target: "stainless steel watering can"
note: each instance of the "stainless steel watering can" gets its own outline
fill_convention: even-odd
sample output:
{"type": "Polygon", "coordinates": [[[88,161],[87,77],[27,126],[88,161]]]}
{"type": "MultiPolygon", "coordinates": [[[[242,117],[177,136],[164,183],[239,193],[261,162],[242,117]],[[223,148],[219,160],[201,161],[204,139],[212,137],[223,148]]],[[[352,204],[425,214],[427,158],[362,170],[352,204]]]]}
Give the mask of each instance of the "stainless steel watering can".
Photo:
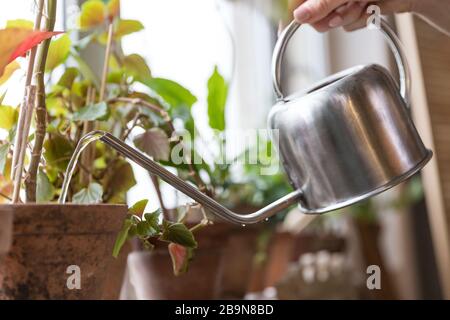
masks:
{"type": "MultiPolygon", "coordinates": [[[[65,182],[66,191],[80,152],[92,141],[99,140],[110,146],[207,208],[210,213],[234,223],[249,224],[261,221],[297,203],[302,213],[319,214],[342,208],[380,193],[402,182],[420,170],[431,158],[432,152],[425,148],[408,112],[409,70],[398,37],[383,20],[381,28],[394,52],[400,75],[400,90],[386,69],[377,65],[371,65],[349,69],[328,78],[306,91],[285,97],[280,84],[280,73],[283,55],[290,39],[300,25],[294,22],[283,32],[275,48],[273,63],[274,88],[279,100],[269,115],[269,126],[278,137],[274,141],[278,148],[283,166],[295,191],[259,211],[245,215],[234,213],[167,170],[144,154],[108,133],[97,131],[90,133],[80,142],[70,163],[65,182]]],[[[59,201],[64,203],[66,195],[63,191],[59,201]]]]}

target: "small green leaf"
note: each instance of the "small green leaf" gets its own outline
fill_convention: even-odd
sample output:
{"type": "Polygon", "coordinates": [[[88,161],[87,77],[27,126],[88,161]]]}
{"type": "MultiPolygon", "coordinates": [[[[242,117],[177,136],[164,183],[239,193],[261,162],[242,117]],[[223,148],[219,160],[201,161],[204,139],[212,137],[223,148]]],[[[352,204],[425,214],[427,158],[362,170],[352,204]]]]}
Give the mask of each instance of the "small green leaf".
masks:
{"type": "Polygon", "coordinates": [[[51,183],[47,175],[41,170],[38,171],[37,182],[37,187],[36,191],[37,203],[44,203],[53,200],[55,193],[55,189],[53,185],[51,183]]]}
{"type": "Polygon", "coordinates": [[[137,232],[139,237],[146,238],[151,237],[156,235],[158,231],[151,226],[147,221],[143,220],[145,221],[140,221],[137,225],[137,232]]]}
{"type": "Polygon", "coordinates": [[[166,241],[176,243],[183,246],[190,248],[197,248],[197,243],[192,233],[184,224],[180,223],[171,223],[163,229],[163,233],[160,239],[166,241]]]}
{"type": "Polygon", "coordinates": [[[121,161],[115,162],[113,173],[105,181],[105,185],[112,186],[111,191],[107,195],[107,199],[104,199],[109,203],[121,203],[125,202],[126,192],[132,187],[136,184],[136,179],[135,181],[133,170],[130,164],[126,161],[121,161]]]}
{"type": "Polygon", "coordinates": [[[87,188],[85,188],[80,191],[74,195],[72,199],[73,203],[84,204],[92,204],[99,203],[102,201],[103,189],[101,185],[97,183],[90,183],[87,188]]]}
{"type": "Polygon", "coordinates": [[[46,72],[49,72],[61,64],[65,62],[69,54],[71,46],[71,41],[69,35],[65,34],[56,40],[52,40],[49,49],[45,69],[46,72]]]}
{"type": "Polygon", "coordinates": [[[0,106],[0,128],[10,131],[16,123],[18,118],[18,113],[16,109],[10,106],[0,106]]]}
{"type": "Polygon", "coordinates": [[[8,154],[10,147],[9,143],[3,144],[5,145],[0,146],[0,175],[4,175],[5,168],[8,155],[8,154]]]}
{"type": "Polygon", "coordinates": [[[133,33],[138,32],[144,29],[144,28],[143,24],[139,21],[135,20],[132,20],[120,19],[117,24],[116,31],[115,29],[114,35],[114,39],[117,40],[126,35],[133,33]]]}
{"type": "Polygon", "coordinates": [[[66,115],[68,111],[64,103],[64,99],[60,97],[50,97],[46,99],[46,106],[49,114],[53,117],[57,117],[64,116],[66,115]]]}
{"type": "Polygon", "coordinates": [[[66,69],[64,73],[59,80],[57,84],[60,86],[70,89],[71,89],[74,81],[78,75],[79,74],[78,69],[77,69],[73,67],[70,67],[66,69]]]}
{"type": "Polygon", "coordinates": [[[130,219],[126,219],[123,224],[122,228],[118,234],[113,248],[113,257],[117,258],[119,254],[121,249],[125,243],[128,238],[130,229],[133,225],[133,223],[130,219]]]}
{"type": "Polygon", "coordinates": [[[152,157],[157,161],[161,160],[168,161],[170,154],[170,146],[169,139],[166,133],[162,129],[158,128],[152,128],[141,134],[137,136],[134,141],[136,147],[143,151],[152,157]]]}
{"type": "Polygon", "coordinates": [[[228,89],[228,84],[219,72],[217,66],[216,66],[213,73],[208,81],[208,108],[209,124],[211,128],[216,129],[222,131],[225,129],[225,108],[227,99],[228,89]]]}
{"type": "Polygon", "coordinates": [[[91,104],[86,106],[82,108],[73,114],[73,121],[85,121],[104,120],[109,114],[109,110],[107,105],[106,102],[99,102],[101,103],[91,104]]]}
{"type": "Polygon", "coordinates": [[[6,23],[6,29],[11,28],[28,29],[32,30],[34,28],[34,24],[32,21],[24,19],[16,19],[14,20],[8,20],[6,23]]]}
{"type": "Polygon", "coordinates": [[[190,91],[179,84],[173,81],[167,79],[159,78],[152,78],[146,80],[142,79],[138,80],[141,82],[152,90],[156,94],[165,102],[170,106],[174,108],[182,106],[186,106],[190,108],[197,100],[197,99],[190,91]]]}
{"type": "Polygon", "coordinates": [[[132,207],[128,209],[129,214],[140,216],[142,216],[143,213],[148,203],[148,200],[146,199],[139,201],[132,206],[132,207]]]}
{"type": "Polygon", "coordinates": [[[74,148],[71,142],[63,136],[54,134],[49,136],[49,138],[45,140],[44,145],[44,157],[47,163],[51,166],[56,168],[61,171],[65,171],[72,155],[74,150],[74,148]]]}
{"type": "Polygon", "coordinates": [[[153,228],[156,232],[158,232],[160,231],[159,224],[159,218],[161,214],[159,210],[156,211],[152,213],[148,213],[144,214],[144,218],[147,224],[153,228]]]}
{"type": "Polygon", "coordinates": [[[141,56],[137,54],[133,54],[126,56],[123,60],[123,66],[125,70],[126,73],[133,77],[137,79],[141,79],[144,81],[151,79],[151,72],[144,58],[141,56]]]}
{"type": "Polygon", "coordinates": [[[174,275],[177,276],[184,273],[188,271],[189,264],[193,257],[193,249],[182,246],[174,243],[169,243],[168,250],[171,257],[174,275]]]}

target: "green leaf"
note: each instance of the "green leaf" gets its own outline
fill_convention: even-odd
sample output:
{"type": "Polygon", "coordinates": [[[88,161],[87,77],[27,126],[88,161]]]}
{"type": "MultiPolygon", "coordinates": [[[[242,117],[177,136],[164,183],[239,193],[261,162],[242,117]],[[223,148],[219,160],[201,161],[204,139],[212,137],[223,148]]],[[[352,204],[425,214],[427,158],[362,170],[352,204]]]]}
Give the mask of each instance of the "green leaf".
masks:
{"type": "Polygon", "coordinates": [[[45,140],[44,145],[44,157],[48,165],[55,168],[60,171],[65,171],[72,155],[74,150],[72,143],[64,137],[60,135],[50,135],[48,139],[45,140]]]}
{"type": "Polygon", "coordinates": [[[159,225],[159,218],[161,214],[159,210],[156,211],[152,213],[148,213],[144,214],[144,216],[145,222],[157,232],[161,231],[160,230],[159,225]]]}
{"type": "Polygon", "coordinates": [[[169,243],[168,250],[171,257],[174,275],[178,276],[188,271],[189,264],[193,257],[193,249],[182,246],[174,243],[169,243]]]}
{"type": "Polygon", "coordinates": [[[57,117],[64,116],[66,115],[68,111],[64,103],[64,99],[60,97],[50,97],[46,99],[46,106],[49,114],[53,117],[57,117]]]}
{"type": "Polygon", "coordinates": [[[141,79],[139,81],[151,89],[155,93],[165,102],[170,106],[174,108],[181,106],[186,106],[190,108],[197,100],[197,99],[190,91],[179,84],[173,81],[167,79],[159,78],[152,78],[147,80],[141,79]]]}
{"type": "Polygon", "coordinates": [[[166,133],[162,129],[158,128],[152,128],[141,134],[135,138],[134,142],[137,148],[146,153],[152,157],[157,161],[161,160],[165,161],[169,161],[170,151],[170,146],[169,139],[166,133]]]}
{"type": "Polygon", "coordinates": [[[106,200],[110,203],[123,203],[125,200],[125,196],[127,191],[136,184],[133,171],[131,165],[126,161],[118,161],[114,167],[113,174],[109,177],[104,185],[111,186],[110,190],[107,195],[107,199],[106,200]]]}
{"type": "MultiPolygon", "coordinates": [[[[130,34],[143,30],[144,28],[143,24],[139,21],[135,20],[130,20],[120,19],[115,23],[113,36],[113,40],[117,41],[121,39],[123,37],[130,34]]],[[[107,32],[103,32],[97,38],[100,43],[104,45],[107,43],[108,38],[108,34],[107,32]]]]}
{"type": "Polygon", "coordinates": [[[144,58],[141,56],[137,54],[133,54],[126,56],[123,60],[123,66],[125,70],[125,72],[136,79],[141,79],[144,81],[151,79],[151,72],[144,58]]]}
{"type": "Polygon", "coordinates": [[[216,66],[213,73],[208,81],[208,99],[207,97],[208,104],[208,108],[209,124],[211,128],[216,129],[222,131],[225,129],[225,108],[227,99],[228,89],[228,84],[219,72],[217,66],[216,66]]]}
{"type": "Polygon", "coordinates": [[[81,204],[92,204],[99,203],[102,201],[103,189],[101,185],[97,183],[90,183],[87,188],[85,188],[81,190],[73,196],[72,202],[74,203],[81,204]]]}
{"type": "Polygon", "coordinates": [[[8,155],[10,147],[9,143],[3,144],[5,145],[0,146],[0,175],[4,175],[5,168],[8,155]]]}
{"type": "Polygon", "coordinates": [[[109,110],[107,105],[106,102],[99,102],[101,103],[91,104],[86,106],[82,108],[73,114],[73,121],[85,121],[104,120],[108,117],[109,113],[109,110]]]}
{"type": "Polygon", "coordinates": [[[122,228],[118,234],[113,248],[113,257],[117,258],[119,254],[121,249],[125,243],[128,238],[129,234],[129,231],[133,224],[133,223],[130,219],[126,219],[123,224],[122,228]]]}
{"type": "Polygon", "coordinates": [[[132,207],[128,209],[129,214],[140,216],[142,216],[143,213],[148,203],[148,200],[146,199],[139,201],[132,206],[132,207]]]}
{"type": "Polygon", "coordinates": [[[184,224],[180,223],[170,223],[164,227],[163,233],[160,239],[166,241],[176,243],[183,246],[190,248],[196,248],[197,244],[192,233],[184,224]]]}
{"type": "Polygon", "coordinates": [[[41,170],[38,171],[37,181],[36,198],[37,203],[44,203],[53,200],[55,193],[55,189],[53,185],[51,183],[47,175],[41,170]]]}
{"type": "Polygon", "coordinates": [[[49,72],[61,64],[65,62],[69,54],[71,46],[71,42],[70,38],[68,34],[65,34],[55,40],[52,40],[49,49],[45,69],[46,72],[49,72]]]}
{"type": "Polygon", "coordinates": [[[14,20],[8,20],[6,23],[6,28],[13,28],[28,29],[32,29],[34,28],[34,24],[32,21],[24,19],[16,19],[14,20]]]}
{"type": "Polygon", "coordinates": [[[4,129],[9,131],[10,130],[14,127],[17,122],[18,117],[18,113],[16,109],[10,106],[0,106],[0,128],[4,129]]]}
{"type": "Polygon", "coordinates": [[[72,67],[70,67],[66,69],[64,73],[59,80],[57,84],[68,89],[71,89],[74,82],[79,73],[77,68],[72,67]]]}
{"type": "Polygon", "coordinates": [[[114,35],[114,39],[117,40],[126,35],[140,31],[144,29],[144,28],[143,24],[139,21],[135,20],[132,20],[120,19],[117,24],[116,31],[115,29],[114,35]]]}
{"type": "Polygon", "coordinates": [[[137,225],[137,231],[138,235],[142,238],[146,238],[154,236],[158,233],[158,230],[154,228],[153,227],[153,226],[146,221],[144,220],[145,221],[140,221],[137,225]]]}

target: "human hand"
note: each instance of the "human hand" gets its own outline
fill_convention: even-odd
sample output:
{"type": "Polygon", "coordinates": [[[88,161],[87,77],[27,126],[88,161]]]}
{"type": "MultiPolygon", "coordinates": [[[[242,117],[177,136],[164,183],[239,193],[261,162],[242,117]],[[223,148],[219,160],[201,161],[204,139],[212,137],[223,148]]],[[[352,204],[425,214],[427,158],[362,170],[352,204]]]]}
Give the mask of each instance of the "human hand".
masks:
{"type": "Polygon", "coordinates": [[[386,14],[406,12],[413,12],[416,8],[417,0],[357,0],[353,1],[345,0],[303,0],[299,7],[294,12],[294,17],[297,22],[311,24],[314,28],[320,32],[325,32],[333,28],[342,27],[349,32],[366,26],[369,14],[365,11],[370,4],[376,4],[380,9],[381,14],[386,14]]]}
{"type": "Polygon", "coordinates": [[[384,15],[396,13],[412,12],[417,14],[434,27],[450,36],[450,0],[352,0],[297,0],[298,6],[294,13],[294,17],[297,22],[311,24],[314,28],[320,32],[324,32],[336,27],[342,27],[349,32],[366,26],[369,15],[366,8],[371,4],[376,4],[380,9],[380,13],[384,15]]]}

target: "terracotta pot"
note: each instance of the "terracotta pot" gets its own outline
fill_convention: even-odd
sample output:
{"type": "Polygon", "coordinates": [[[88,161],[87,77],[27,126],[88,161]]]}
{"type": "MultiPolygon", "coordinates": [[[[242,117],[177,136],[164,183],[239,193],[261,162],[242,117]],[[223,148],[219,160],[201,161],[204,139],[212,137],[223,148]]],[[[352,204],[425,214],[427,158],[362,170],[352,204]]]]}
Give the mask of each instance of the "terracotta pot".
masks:
{"type": "Polygon", "coordinates": [[[24,205],[0,205],[0,216],[9,213],[13,214],[13,243],[9,252],[0,263],[0,299],[99,299],[103,297],[107,273],[113,261],[111,254],[116,236],[121,227],[127,212],[127,207],[118,205],[85,205],[28,204],[24,205]],[[80,289],[69,289],[67,285],[73,283],[74,271],[67,273],[68,266],[79,266],[81,285],[80,289]]]}
{"type": "Polygon", "coordinates": [[[208,299],[215,299],[219,298],[221,290],[221,283],[223,268],[222,264],[224,249],[227,243],[231,228],[229,224],[221,223],[216,223],[199,231],[195,234],[198,244],[198,248],[195,252],[193,261],[191,263],[189,269],[185,274],[178,276],[174,276],[170,257],[167,250],[167,245],[159,243],[153,251],[136,251],[131,253],[128,257],[128,263],[130,283],[134,290],[135,298],[140,299],[152,300],[173,299],[187,299],[191,300],[208,299]]]}
{"type": "Polygon", "coordinates": [[[250,226],[245,228],[237,227],[231,235],[224,250],[223,267],[223,272],[220,298],[227,299],[242,299],[248,291],[252,273],[253,271],[253,263],[256,252],[257,238],[261,230],[260,226],[250,226]]]}
{"type": "Polygon", "coordinates": [[[127,263],[127,259],[132,250],[131,243],[127,241],[122,248],[118,257],[111,262],[109,270],[107,273],[106,285],[105,285],[103,294],[102,299],[109,300],[116,300],[120,299],[121,291],[125,278],[127,263]]]}
{"type": "Polygon", "coordinates": [[[0,217],[0,258],[9,251],[12,241],[12,213],[8,211],[4,212],[1,212],[0,217]]]}

